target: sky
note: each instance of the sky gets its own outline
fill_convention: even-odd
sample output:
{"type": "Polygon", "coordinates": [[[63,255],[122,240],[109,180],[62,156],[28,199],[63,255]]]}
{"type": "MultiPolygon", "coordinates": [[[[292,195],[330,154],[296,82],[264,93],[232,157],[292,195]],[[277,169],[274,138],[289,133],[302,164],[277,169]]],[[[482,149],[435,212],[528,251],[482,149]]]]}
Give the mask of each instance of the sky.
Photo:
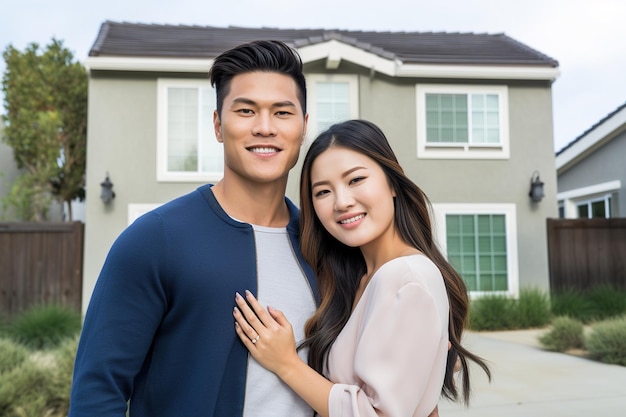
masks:
{"type": "MultiPolygon", "coordinates": [[[[23,51],[30,43],[38,43],[42,50],[54,38],[62,41],[78,62],[85,60],[103,22],[107,21],[154,24],[193,25],[223,27],[233,26],[257,28],[262,27],[304,29],[311,28],[384,31],[483,33],[497,34],[502,33],[558,61],[560,74],[553,86],[554,149],[560,150],[626,101],[626,0],[319,0],[242,0],[234,1],[200,0],[109,0],[94,2],[87,0],[3,0],[0,10],[0,50],[5,51],[8,45],[23,51]]],[[[3,58],[0,62],[0,73],[4,74],[5,66],[3,58]]]]}

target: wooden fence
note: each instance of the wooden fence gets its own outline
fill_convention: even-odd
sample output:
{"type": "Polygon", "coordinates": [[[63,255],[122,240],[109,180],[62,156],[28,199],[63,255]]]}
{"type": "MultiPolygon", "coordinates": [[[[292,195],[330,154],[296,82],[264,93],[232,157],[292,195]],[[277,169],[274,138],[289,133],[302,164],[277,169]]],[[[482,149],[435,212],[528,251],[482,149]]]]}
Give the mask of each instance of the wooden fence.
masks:
{"type": "Polygon", "coordinates": [[[68,307],[80,313],[81,309],[84,224],[80,222],[66,223],[18,223],[0,223],[0,313],[10,317],[32,306],[53,304],[68,307]]]}
{"type": "Polygon", "coordinates": [[[626,218],[613,218],[611,219],[547,219],[547,227],[551,293],[558,293],[568,289],[579,290],[584,290],[604,285],[608,285],[618,288],[626,288],[626,218]]]}

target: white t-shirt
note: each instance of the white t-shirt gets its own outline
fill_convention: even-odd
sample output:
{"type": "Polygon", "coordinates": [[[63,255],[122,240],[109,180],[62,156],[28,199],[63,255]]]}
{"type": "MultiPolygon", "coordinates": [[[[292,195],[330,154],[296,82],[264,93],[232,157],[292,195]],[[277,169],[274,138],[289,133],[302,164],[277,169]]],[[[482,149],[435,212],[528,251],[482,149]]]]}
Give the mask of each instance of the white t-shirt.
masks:
{"type": "MultiPolygon", "coordinates": [[[[306,321],[314,312],[316,308],[312,290],[304,273],[295,256],[286,228],[275,228],[253,225],[256,247],[258,279],[258,294],[255,294],[262,305],[275,307],[283,312],[292,325],[297,345],[304,339],[304,326],[306,321]]],[[[264,368],[250,356],[248,366],[243,417],[312,417],[313,410],[296,394],[273,373],[264,368]]],[[[299,350],[299,356],[306,362],[306,349],[299,350]]]]}

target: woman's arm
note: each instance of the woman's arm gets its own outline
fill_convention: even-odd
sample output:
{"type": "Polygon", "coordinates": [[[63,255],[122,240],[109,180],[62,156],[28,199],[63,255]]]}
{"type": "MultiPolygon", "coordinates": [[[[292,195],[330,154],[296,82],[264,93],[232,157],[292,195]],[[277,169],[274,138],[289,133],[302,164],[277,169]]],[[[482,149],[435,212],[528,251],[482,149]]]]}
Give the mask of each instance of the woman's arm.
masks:
{"type": "Polygon", "coordinates": [[[292,326],[281,311],[268,307],[267,312],[251,293],[247,291],[245,300],[240,294],[236,294],[236,306],[233,313],[236,320],[235,327],[238,335],[251,354],[262,366],[273,372],[316,411],[321,417],[328,417],[328,402],[329,394],[333,384],[302,361],[297,354],[292,326]]]}
{"type": "MultiPolygon", "coordinates": [[[[237,306],[234,311],[235,323],[237,333],[254,358],[263,366],[274,373],[289,386],[320,415],[326,417],[330,415],[329,402],[332,390],[335,385],[304,363],[296,353],[295,342],[291,325],[281,312],[268,306],[267,312],[250,293],[246,291],[246,298],[236,295],[237,306]]],[[[370,329],[374,334],[381,334],[381,327],[392,327],[386,335],[382,337],[388,343],[370,343],[379,346],[367,355],[367,369],[384,367],[384,374],[390,374],[403,381],[424,380],[424,375],[414,375],[414,366],[423,361],[429,363],[426,368],[433,365],[429,353],[422,357],[413,353],[407,358],[400,351],[418,351],[423,349],[425,340],[421,337],[418,343],[411,343],[408,347],[399,341],[398,336],[409,333],[412,326],[390,326],[388,320],[398,312],[396,308],[406,311],[418,310],[416,315],[425,312],[414,305],[415,297],[409,296],[402,306],[396,306],[387,310],[382,307],[375,316],[387,323],[378,323],[370,329]],[[400,354],[401,359],[387,363],[383,358],[388,356],[389,341],[393,344],[393,351],[400,354]]],[[[398,391],[404,384],[391,386],[375,383],[368,388],[338,384],[339,390],[334,395],[334,407],[344,409],[336,401],[347,401],[346,405],[354,415],[364,416],[377,415],[412,415],[405,413],[407,407],[414,410],[414,406],[419,403],[422,392],[418,389],[411,392],[411,401],[399,408],[397,404],[389,409],[384,404],[395,403],[403,397],[398,391]],[[363,392],[362,388],[374,395],[376,400],[363,392]],[[375,400],[376,406],[370,402],[375,400]],[[408,403],[416,403],[413,407],[408,403]],[[357,402],[361,404],[355,408],[357,402]]],[[[434,417],[438,416],[437,402],[429,416],[434,417]]],[[[374,371],[378,376],[374,380],[367,378],[371,383],[379,379],[382,374],[374,371]]],[[[441,388],[436,387],[437,397],[441,388]]],[[[417,372],[422,374],[423,370],[417,372]]]]}

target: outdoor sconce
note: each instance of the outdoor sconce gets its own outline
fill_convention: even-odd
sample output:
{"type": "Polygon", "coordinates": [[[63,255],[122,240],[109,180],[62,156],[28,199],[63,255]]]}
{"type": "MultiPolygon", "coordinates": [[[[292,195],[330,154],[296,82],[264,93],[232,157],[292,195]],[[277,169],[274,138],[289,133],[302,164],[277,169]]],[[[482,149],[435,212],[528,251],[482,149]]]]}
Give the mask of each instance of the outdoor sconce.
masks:
{"type": "Polygon", "coordinates": [[[544,191],[543,189],[544,183],[540,180],[538,171],[534,171],[531,177],[531,182],[530,187],[529,196],[533,202],[540,202],[544,196],[544,191]]]}
{"type": "Polygon", "coordinates": [[[105,180],[100,184],[101,186],[101,192],[100,197],[103,202],[108,205],[115,197],[115,193],[112,188],[113,188],[113,183],[110,181],[108,171],[105,180]]]}

